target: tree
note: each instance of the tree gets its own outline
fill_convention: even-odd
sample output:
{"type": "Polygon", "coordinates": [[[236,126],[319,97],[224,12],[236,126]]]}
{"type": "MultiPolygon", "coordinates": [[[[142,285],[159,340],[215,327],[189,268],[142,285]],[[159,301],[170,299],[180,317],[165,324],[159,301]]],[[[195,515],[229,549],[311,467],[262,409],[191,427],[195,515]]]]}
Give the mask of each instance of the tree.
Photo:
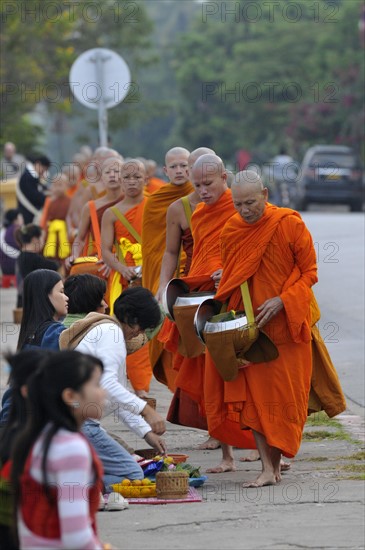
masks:
{"type": "MultiPolygon", "coordinates": [[[[1,0],[1,76],[2,130],[1,143],[10,140],[15,141],[20,149],[27,153],[32,146],[36,145],[40,129],[33,126],[28,116],[39,102],[46,102],[49,112],[60,111],[71,115],[76,104],[68,86],[69,71],[73,62],[80,53],[87,49],[98,46],[111,48],[118,52],[122,50],[125,57],[136,68],[150,62],[148,52],[148,37],[153,27],[142,5],[121,0],[116,1],[108,0],[90,3],[85,0],[56,1],[40,0],[1,0]]],[[[121,125],[128,123],[128,118],[135,115],[124,112],[115,117],[121,125]]]]}

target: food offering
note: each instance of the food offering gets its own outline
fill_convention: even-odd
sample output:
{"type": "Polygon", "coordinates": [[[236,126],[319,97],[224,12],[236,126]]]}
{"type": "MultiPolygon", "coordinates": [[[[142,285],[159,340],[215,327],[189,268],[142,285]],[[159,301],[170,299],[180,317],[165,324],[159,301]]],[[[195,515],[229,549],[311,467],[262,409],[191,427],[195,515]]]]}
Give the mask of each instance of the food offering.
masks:
{"type": "Polygon", "coordinates": [[[112,485],[113,491],[120,493],[123,497],[128,498],[143,498],[156,497],[156,483],[148,478],[144,478],[143,480],[134,480],[124,479],[122,482],[112,485]]]}

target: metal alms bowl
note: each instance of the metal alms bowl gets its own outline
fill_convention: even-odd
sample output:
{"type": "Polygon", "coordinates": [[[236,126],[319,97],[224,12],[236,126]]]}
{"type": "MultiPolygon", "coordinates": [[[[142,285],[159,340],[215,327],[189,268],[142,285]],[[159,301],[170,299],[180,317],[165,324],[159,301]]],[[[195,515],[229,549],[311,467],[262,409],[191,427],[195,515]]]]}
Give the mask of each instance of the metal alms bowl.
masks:
{"type": "Polygon", "coordinates": [[[173,310],[173,306],[179,296],[185,295],[189,293],[189,286],[180,279],[175,278],[170,280],[166,287],[162,297],[162,305],[165,312],[167,316],[170,320],[174,321],[173,310]]]}
{"type": "Polygon", "coordinates": [[[206,324],[209,319],[220,312],[222,305],[220,301],[211,298],[203,301],[199,306],[195,314],[194,319],[194,325],[196,333],[201,342],[205,344],[203,336],[203,332],[206,324]]]}

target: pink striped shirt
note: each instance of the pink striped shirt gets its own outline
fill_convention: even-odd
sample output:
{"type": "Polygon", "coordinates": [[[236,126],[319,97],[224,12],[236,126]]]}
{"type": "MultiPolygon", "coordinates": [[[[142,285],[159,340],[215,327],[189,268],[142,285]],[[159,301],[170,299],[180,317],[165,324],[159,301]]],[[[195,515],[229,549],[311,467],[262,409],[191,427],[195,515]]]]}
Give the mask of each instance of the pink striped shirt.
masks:
{"type": "MultiPolygon", "coordinates": [[[[23,521],[21,511],[18,512],[18,531],[21,548],[30,549],[46,548],[92,550],[102,549],[102,544],[96,536],[92,528],[89,512],[88,489],[95,481],[92,466],[92,457],[87,443],[81,434],[60,429],[52,439],[47,458],[47,482],[58,489],[58,500],[57,504],[61,535],[60,539],[47,539],[32,533],[23,521]]],[[[44,432],[36,442],[33,448],[30,470],[31,477],[39,483],[43,483],[42,468],[42,451],[44,436],[44,432]]]]}

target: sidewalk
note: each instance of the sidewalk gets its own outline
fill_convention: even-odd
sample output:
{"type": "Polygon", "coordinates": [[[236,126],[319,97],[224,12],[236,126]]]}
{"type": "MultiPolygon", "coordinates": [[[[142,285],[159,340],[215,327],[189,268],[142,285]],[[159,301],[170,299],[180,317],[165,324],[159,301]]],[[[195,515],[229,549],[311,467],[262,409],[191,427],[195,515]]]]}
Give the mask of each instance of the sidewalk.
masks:
{"type": "MultiPolygon", "coordinates": [[[[130,550],[198,549],[203,548],[228,550],[249,549],[269,549],[280,550],[298,548],[321,549],[363,549],[365,542],[364,502],[365,498],[365,461],[364,422],[356,409],[351,409],[333,421],[325,421],[322,415],[317,415],[307,423],[301,448],[289,471],[283,474],[282,482],[275,486],[244,490],[241,483],[255,479],[261,462],[245,463],[237,461],[246,451],[235,449],[237,471],[223,474],[208,474],[208,481],[199,490],[204,502],[166,505],[130,505],[129,509],[121,512],[101,512],[98,516],[99,533],[102,540],[111,544],[117,549],[130,550]]],[[[165,438],[170,452],[187,452],[189,463],[200,467],[204,475],[206,469],[220,462],[220,450],[199,451],[195,448],[207,437],[198,430],[168,424],[168,430],[165,438]]],[[[15,292],[11,290],[0,290],[1,308],[1,336],[2,350],[10,349],[15,350],[18,328],[11,323],[15,292]]],[[[120,423],[110,416],[104,423],[105,427],[124,438],[135,449],[147,447],[145,443],[132,434],[120,423]]],[[[165,416],[171,397],[170,391],[154,380],[149,394],[157,399],[157,410],[165,416]]],[[[1,389],[5,387],[7,377],[2,360],[1,389]]]]}

